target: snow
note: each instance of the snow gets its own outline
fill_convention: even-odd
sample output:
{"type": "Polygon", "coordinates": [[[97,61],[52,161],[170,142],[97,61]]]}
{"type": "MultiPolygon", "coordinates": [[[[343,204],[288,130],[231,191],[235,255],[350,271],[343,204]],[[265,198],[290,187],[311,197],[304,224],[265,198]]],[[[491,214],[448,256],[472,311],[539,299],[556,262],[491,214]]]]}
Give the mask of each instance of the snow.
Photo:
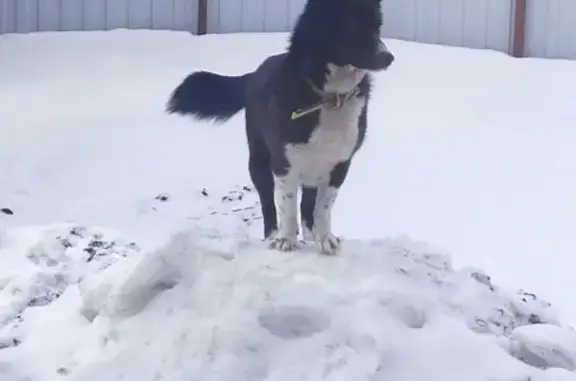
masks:
{"type": "Polygon", "coordinates": [[[0,214],[0,381],[182,380],[231,381],[337,380],[438,381],[576,381],[576,334],[571,327],[576,320],[572,291],[576,285],[570,258],[576,248],[576,155],[575,62],[534,59],[516,60],[500,53],[387,40],[397,59],[389,72],[378,75],[371,108],[368,141],[356,160],[334,210],[336,233],[347,237],[339,257],[323,257],[307,246],[295,253],[270,252],[260,240],[261,225],[256,196],[249,181],[242,113],[225,125],[212,126],[162,113],[168,94],[186,74],[198,68],[234,74],[252,70],[266,55],[284,50],[287,34],[237,34],[194,37],[184,32],[118,31],[107,32],[51,33],[0,36],[0,208],[10,208],[14,215],[0,214]]]}

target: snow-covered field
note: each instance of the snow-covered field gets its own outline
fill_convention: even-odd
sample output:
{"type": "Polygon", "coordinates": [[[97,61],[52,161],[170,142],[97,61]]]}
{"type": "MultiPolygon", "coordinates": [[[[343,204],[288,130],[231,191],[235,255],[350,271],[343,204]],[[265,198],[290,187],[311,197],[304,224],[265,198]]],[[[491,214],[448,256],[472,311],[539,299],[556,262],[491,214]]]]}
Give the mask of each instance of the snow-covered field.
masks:
{"type": "Polygon", "coordinates": [[[9,207],[15,215],[0,214],[0,381],[189,381],[363,381],[576,381],[576,334],[570,326],[576,323],[574,261],[576,242],[576,62],[525,59],[518,60],[496,53],[387,40],[397,59],[390,71],[377,76],[367,144],[356,160],[335,209],[335,232],[348,238],[339,257],[323,257],[308,249],[288,254],[267,250],[260,240],[259,206],[248,178],[242,113],[226,125],[210,126],[162,113],[169,93],[188,72],[199,68],[229,73],[251,71],[266,55],[284,50],[287,34],[198,36],[175,32],[104,32],[0,36],[0,208],[9,207]]]}

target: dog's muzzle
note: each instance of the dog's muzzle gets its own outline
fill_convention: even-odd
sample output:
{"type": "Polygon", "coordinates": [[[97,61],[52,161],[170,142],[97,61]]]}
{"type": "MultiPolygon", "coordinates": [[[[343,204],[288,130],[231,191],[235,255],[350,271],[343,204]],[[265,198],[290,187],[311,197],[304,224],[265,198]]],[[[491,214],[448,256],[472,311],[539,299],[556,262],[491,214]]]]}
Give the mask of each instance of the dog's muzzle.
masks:
{"type": "Polygon", "coordinates": [[[393,54],[389,50],[384,42],[380,37],[379,41],[376,60],[376,65],[379,70],[386,69],[392,64],[395,58],[393,54]]]}

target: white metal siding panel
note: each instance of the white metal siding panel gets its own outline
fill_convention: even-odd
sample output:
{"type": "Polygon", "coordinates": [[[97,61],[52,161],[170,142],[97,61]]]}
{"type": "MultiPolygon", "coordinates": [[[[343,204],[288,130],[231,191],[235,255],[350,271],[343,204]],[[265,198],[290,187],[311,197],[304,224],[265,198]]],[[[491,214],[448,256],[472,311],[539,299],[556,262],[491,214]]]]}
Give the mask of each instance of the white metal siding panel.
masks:
{"type": "Polygon", "coordinates": [[[105,10],[106,14],[105,19],[105,27],[102,29],[108,30],[122,28],[127,28],[129,20],[129,4],[128,0],[106,0],[106,5],[105,10]]]}
{"type": "MultiPolygon", "coordinates": [[[[152,29],[168,30],[172,28],[174,17],[174,4],[173,0],[153,0],[151,14],[152,12],[152,29]]],[[[110,0],[113,1],[118,1],[116,0],[110,0]]]]}
{"type": "Polygon", "coordinates": [[[25,33],[37,31],[38,27],[38,0],[18,0],[16,3],[16,32],[25,33]]]}
{"type": "MultiPolygon", "coordinates": [[[[382,0],[383,25],[382,32],[385,37],[400,39],[415,40],[417,35],[415,26],[417,17],[416,5],[418,0],[382,0]]],[[[435,1],[437,0],[427,0],[426,3],[435,1]]]]}
{"type": "MultiPolygon", "coordinates": [[[[484,33],[490,20],[489,18],[490,12],[490,2],[485,0],[484,1],[472,0],[466,0],[464,3],[465,14],[464,12],[462,45],[472,48],[484,48],[489,47],[488,40],[489,42],[488,33],[484,33]]],[[[504,37],[508,38],[507,33],[504,37]]]]}
{"type": "Polygon", "coordinates": [[[509,52],[513,28],[513,13],[514,9],[513,4],[513,0],[483,0],[487,2],[486,26],[483,30],[483,32],[486,36],[486,43],[485,48],[492,49],[504,52],[509,52]]]}
{"type": "MultiPolygon", "coordinates": [[[[464,0],[434,0],[432,1],[427,1],[431,6],[434,5],[440,7],[440,20],[439,24],[440,28],[439,39],[438,43],[453,46],[462,46],[464,42],[464,23],[466,16],[465,4],[464,0]]],[[[416,23],[416,28],[419,28],[416,23]]]]}
{"type": "MultiPolygon", "coordinates": [[[[244,0],[217,0],[219,3],[219,27],[217,32],[224,33],[241,32],[243,23],[243,13],[241,9],[244,5],[244,0]]],[[[278,0],[283,1],[285,0],[278,0]]]]}
{"type": "Polygon", "coordinates": [[[83,30],[84,28],[83,20],[84,8],[84,1],[78,0],[60,0],[61,9],[60,16],[60,30],[66,31],[83,30]]]}
{"type": "Polygon", "coordinates": [[[528,0],[527,9],[526,38],[526,53],[528,56],[552,58],[561,58],[576,59],[576,0],[528,0]]]}
{"type": "MultiPolygon", "coordinates": [[[[196,31],[198,22],[197,8],[198,0],[0,0],[0,33],[70,30],[105,30],[119,28],[142,29],[164,29],[196,31]]],[[[430,43],[493,49],[505,52],[509,50],[512,27],[513,0],[383,0],[383,36],[430,43]]],[[[208,32],[214,33],[239,32],[275,32],[292,30],[306,0],[208,0],[208,32]]],[[[576,59],[576,0],[528,0],[526,35],[526,52],[528,56],[576,59]]]]}
{"type": "Polygon", "coordinates": [[[129,0],[128,19],[128,27],[132,29],[152,29],[152,0],[129,0]]]}
{"type": "Polygon", "coordinates": [[[477,48],[487,48],[507,52],[509,47],[512,13],[512,0],[383,0],[383,35],[386,37],[430,43],[477,48]]]}
{"type": "Polygon", "coordinates": [[[220,32],[220,0],[209,0],[207,8],[207,33],[216,33],[220,32]]]}
{"type": "Polygon", "coordinates": [[[56,31],[60,30],[61,26],[61,9],[59,0],[40,0],[38,4],[38,31],[56,31]]]}
{"type": "MultiPolygon", "coordinates": [[[[438,43],[441,39],[441,7],[437,6],[434,2],[428,1],[421,1],[412,3],[409,9],[413,9],[415,13],[415,17],[414,22],[415,28],[413,32],[402,29],[402,32],[397,34],[406,33],[408,35],[412,34],[417,41],[428,43],[438,43]]],[[[409,14],[403,14],[403,19],[407,19],[411,20],[409,14]]],[[[387,28],[385,21],[384,28],[387,28]]]]}
{"type": "Polygon", "coordinates": [[[197,29],[198,4],[197,0],[194,1],[190,0],[174,0],[173,20],[172,25],[172,30],[178,30],[191,31],[196,33],[197,29]]]}
{"type": "Polygon", "coordinates": [[[258,32],[281,32],[290,31],[294,25],[305,4],[305,0],[210,0],[208,12],[208,33],[215,33],[258,32]]]}
{"type": "Polygon", "coordinates": [[[84,4],[83,8],[82,23],[84,30],[104,30],[106,26],[106,2],[101,0],[82,0],[84,4]]]}
{"type": "Polygon", "coordinates": [[[289,5],[288,3],[289,8],[288,15],[288,22],[290,27],[289,30],[293,29],[298,19],[298,18],[303,10],[306,3],[306,0],[289,0],[289,5]]]}
{"type": "Polygon", "coordinates": [[[159,29],[196,31],[197,25],[197,10],[198,0],[0,0],[0,33],[48,31],[99,30],[106,30],[122,28],[137,29],[159,29]]]}
{"type": "MultiPolygon", "coordinates": [[[[264,32],[266,13],[266,4],[265,0],[244,0],[239,2],[244,5],[238,10],[242,17],[241,30],[243,32],[264,32]]],[[[279,1],[276,6],[282,7],[284,2],[283,1],[279,1]]]]}
{"type": "Polygon", "coordinates": [[[283,4],[277,0],[265,0],[265,10],[264,30],[272,32],[282,32],[286,31],[291,30],[290,7],[290,1],[285,1],[283,4]]]}
{"type": "Polygon", "coordinates": [[[0,33],[13,33],[17,31],[16,23],[17,25],[16,16],[16,10],[17,6],[16,4],[18,0],[0,0],[0,33]]]}

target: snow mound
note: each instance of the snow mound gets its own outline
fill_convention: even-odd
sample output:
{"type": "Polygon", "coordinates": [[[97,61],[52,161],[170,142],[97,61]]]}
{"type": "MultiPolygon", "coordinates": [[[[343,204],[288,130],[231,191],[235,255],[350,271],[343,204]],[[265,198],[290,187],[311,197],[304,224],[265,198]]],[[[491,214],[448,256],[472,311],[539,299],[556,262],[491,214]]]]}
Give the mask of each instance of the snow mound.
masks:
{"type": "MultiPolygon", "coordinates": [[[[295,380],[480,381],[572,380],[576,349],[571,330],[562,326],[549,304],[525,292],[512,292],[498,288],[486,274],[470,269],[454,270],[448,257],[428,246],[405,237],[370,241],[346,240],[340,257],[320,257],[311,246],[290,254],[267,250],[263,242],[225,235],[216,229],[193,229],[176,235],[160,249],[138,254],[135,244],[103,245],[123,248],[100,255],[86,252],[95,234],[86,228],[80,239],[70,231],[66,237],[51,230],[46,241],[27,251],[26,261],[38,271],[59,273],[67,287],[59,286],[60,297],[35,308],[24,308],[19,326],[20,345],[0,350],[0,380],[50,380],[106,381],[133,380],[274,381],[295,380]],[[64,238],[72,239],[72,247],[59,243],[64,238]]],[[[109,242],[119,242],[118,238],[105,238],[109,242]]]]}
{"type": "Polygon", "coordinates": [[[70,284],[77,284],[90,274],[105,269],[120,259],[138,252],[140,248],[133,242],[126,242],[107,229],[92,229],[70,224],[63,224],[44,227],[29,227],[10,230],[3,241],[0,255],[0,348],[21,344],[20,329],[24,312],[29,308],[45,306],[51,303],[62,295],[70,284]]]}

